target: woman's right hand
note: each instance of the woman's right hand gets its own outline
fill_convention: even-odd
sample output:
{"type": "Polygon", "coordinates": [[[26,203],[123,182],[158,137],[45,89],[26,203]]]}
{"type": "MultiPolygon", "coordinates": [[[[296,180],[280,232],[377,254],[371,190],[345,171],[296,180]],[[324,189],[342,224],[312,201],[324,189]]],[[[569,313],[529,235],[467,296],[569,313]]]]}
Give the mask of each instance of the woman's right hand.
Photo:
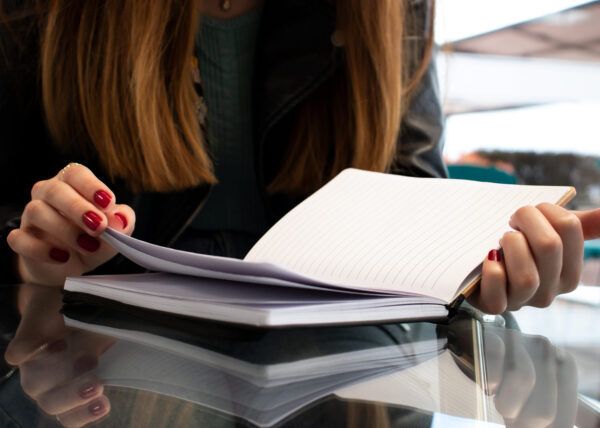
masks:
{"type": "Polygon", "coordinates": [[[114,193],[83,165],[72,163],[62,170],[53,178],[35,183],[31,192],[32,198],[23,211],[20,227],[12,231],[7,237],[7,241],[12,250],[18,255],[18,271],[23,282],[31,282],[52,285],[62,285],[67,276],[77,276],[89,271],[106,262],[115,255],[116,251],[98,237],[106,228],[110,227],[129,235],[133,232],[135,221],[135,213],[128,205],[116,205],[114,193]]]}
{"type": "MultiPolygon", "coordinates": [[[[548,339],[542,336],[528,335],[512,329],[486,324],[483,328],[483,355],[482,359],[485,363],[486,385],[486,393],[492,397],[496,410],[502,416],[507,427],[574,427],[578,403],[578,379],[575,358],[563,349],[552,345],[548,339]]],[[[473,320],[458,318],[448,326],[448,338],[450,346],[456,354],[470,361],[468,365],[473,366],[473,320]]],[[[469,375],[474,377],[473,369],[469,368],[469,375]]]]}

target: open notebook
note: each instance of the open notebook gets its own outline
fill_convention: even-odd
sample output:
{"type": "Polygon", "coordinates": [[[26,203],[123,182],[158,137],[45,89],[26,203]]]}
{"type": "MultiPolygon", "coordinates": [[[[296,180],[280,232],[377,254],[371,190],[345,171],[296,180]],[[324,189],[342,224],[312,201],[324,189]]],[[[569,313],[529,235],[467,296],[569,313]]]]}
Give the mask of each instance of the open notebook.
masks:
{"type": "Polygon", "coordinates": [[[347,169],[288,213],[261,238],[243,260],[190,253],[157,246],[107,229],[102,237],[126,257],[149,270],[163,273],[140,276],[91,276],[67,279],[65,289],[71,293],[89,294],[147,308],[222,321],[263,326],[275,326],[440,318],[448,315],[448,307],[475,286],[480,275],[481,262],[489,250],[498,247],[498,241],[509,228],[508,219],[519,207],[547,202],[565,204],[576,193],[572,187],[510,185],[459,180],[408,177],[347,169]]]}

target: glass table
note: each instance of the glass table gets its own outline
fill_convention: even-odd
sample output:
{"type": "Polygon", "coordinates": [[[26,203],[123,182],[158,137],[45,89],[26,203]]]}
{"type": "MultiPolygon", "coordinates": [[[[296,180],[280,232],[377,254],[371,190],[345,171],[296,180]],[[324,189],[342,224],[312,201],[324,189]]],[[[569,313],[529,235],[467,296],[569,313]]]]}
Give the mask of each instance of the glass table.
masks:
{"type": "MultiPolygon", "coordinates": [[[[32,348],[27,360],[17,368],[5,368],[0,386],[0,427],[45,427],[87,424],[103,427],[159,427],[188,426],[217,427],[245,426],[274,427],[388,427],[517,426],[600,427],[599,385],[600,311],[594,306],[588,314],[596,328],[573,346],[571,342],[520,332],[517,320],[528,327],[536,324],[520,315],[487,316],[465,305],[450,322],[274,329],[270,330],[215,323],[130,308],[73,304],[63,307],[60,289],[27,285],[31,298],[22,320],[19,333],[20,344],[32,348]],[[79,408],[79,419],[67,417],[79,408]],[[42,410],[63,415],[58,419],[42,410]],[[90,399],[81,401],[87,390],[90,399]]],[[[546,329],[556,306],[575,303],[560,300],[543,314],[546,329]]]]}

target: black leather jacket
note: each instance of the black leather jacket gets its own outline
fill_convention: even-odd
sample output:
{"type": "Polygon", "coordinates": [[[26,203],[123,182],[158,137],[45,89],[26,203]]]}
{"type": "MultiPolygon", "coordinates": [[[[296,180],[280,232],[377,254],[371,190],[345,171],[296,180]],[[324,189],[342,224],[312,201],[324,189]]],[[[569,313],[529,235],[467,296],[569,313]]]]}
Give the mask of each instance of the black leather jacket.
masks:
{"type": "MultiPolygon", "coordinates": [[[[2,186],[2,198],[0,202],[0,284],[10,284],[16,281],[12,266],[13,255],[6,244],[6,234],[19,223],[19,215],[30,198],[30,190],[34,182],[53,176],[70,161],[78,161],[88,166],[111,187],[120,203],[128,203],[136,210],[137,220],[134,236],[162,245],[170,245],[183,230],[199,209],[209,190],[204,186],[179,192],[134,194],[123,184],[109,181],[95,160],[80,154],[62,152],[53,145],[45,127],[41,108],[35,32],[17,34],[19,42],[4,28],[0,28],[0,40],[4,49],[0,53],[0,182],[2,186]]],[[[336,66],[336,47],[330,42],[334,29],[334,17],[332,6],[324,0],[272,0],[265,3],[258,45],[255,78],[255,101],[256,159],[260,185],[263,189],[279,164],[296,112],[296,107],[318,87],[332,77],[336,66]]],[[[390,172],[416,176],[446,176],[446,170],[441,158],[443,122],[435,70],[432,63],[413,94],[409,110],[403,120],[399,137],[398,155],[390,172]]],[[[300,201],[289,198],[270,196],[263,192],[271,223],[300,201]]],[[[116,257],[99,270],[105,272],[129,272],[136,268],[116,257]]],[[[427,1],[412,1],[423,17],[428,11],[427,1]]],[[[423,44],[424,29],[422,25],[419,46],[423,44]]]]}

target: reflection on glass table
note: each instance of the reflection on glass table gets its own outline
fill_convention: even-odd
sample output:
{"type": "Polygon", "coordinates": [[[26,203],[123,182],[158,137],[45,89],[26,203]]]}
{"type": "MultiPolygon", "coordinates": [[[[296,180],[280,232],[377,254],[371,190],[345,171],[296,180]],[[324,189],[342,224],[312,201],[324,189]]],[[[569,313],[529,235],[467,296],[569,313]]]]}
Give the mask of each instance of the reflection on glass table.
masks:
{"type": "MultiPolygon", "coordinates": [[[[578,390],[591,404],[600,407],[600,288],[596,283],[590,286],[582,284],[574,292],[559,296],[551,306],[543,310],[537,308],[525,307],[513,314],[523,333],[541,335],[547,338],[555,345],[567,350],[575,359],[578,373],[578,390]]],[[[586,280],[585,274],[582,279],[586,280]]]]}
{"type": "Polygon", "coordinates": [[[91,422],[107,427],[148,426],[283,426],[372,427],[413,426],[420,427],[465,426],[597,426],[598,412],[578,398],[576,360],[562,348],[553,346],[545,337],[526,335],[496,323],[486,323],[462,312],[448,324],[419,323],[284,329],[259,329],[207,322],[118,306],[113,308],[82,304],[61,307],[61,295],[55,290],[33,286],[33,297],[9,352],[11,361],[22,355],[18,370],[0,385],[0,423],[14,422],[24,426],[81,426],[91,422]]]}

